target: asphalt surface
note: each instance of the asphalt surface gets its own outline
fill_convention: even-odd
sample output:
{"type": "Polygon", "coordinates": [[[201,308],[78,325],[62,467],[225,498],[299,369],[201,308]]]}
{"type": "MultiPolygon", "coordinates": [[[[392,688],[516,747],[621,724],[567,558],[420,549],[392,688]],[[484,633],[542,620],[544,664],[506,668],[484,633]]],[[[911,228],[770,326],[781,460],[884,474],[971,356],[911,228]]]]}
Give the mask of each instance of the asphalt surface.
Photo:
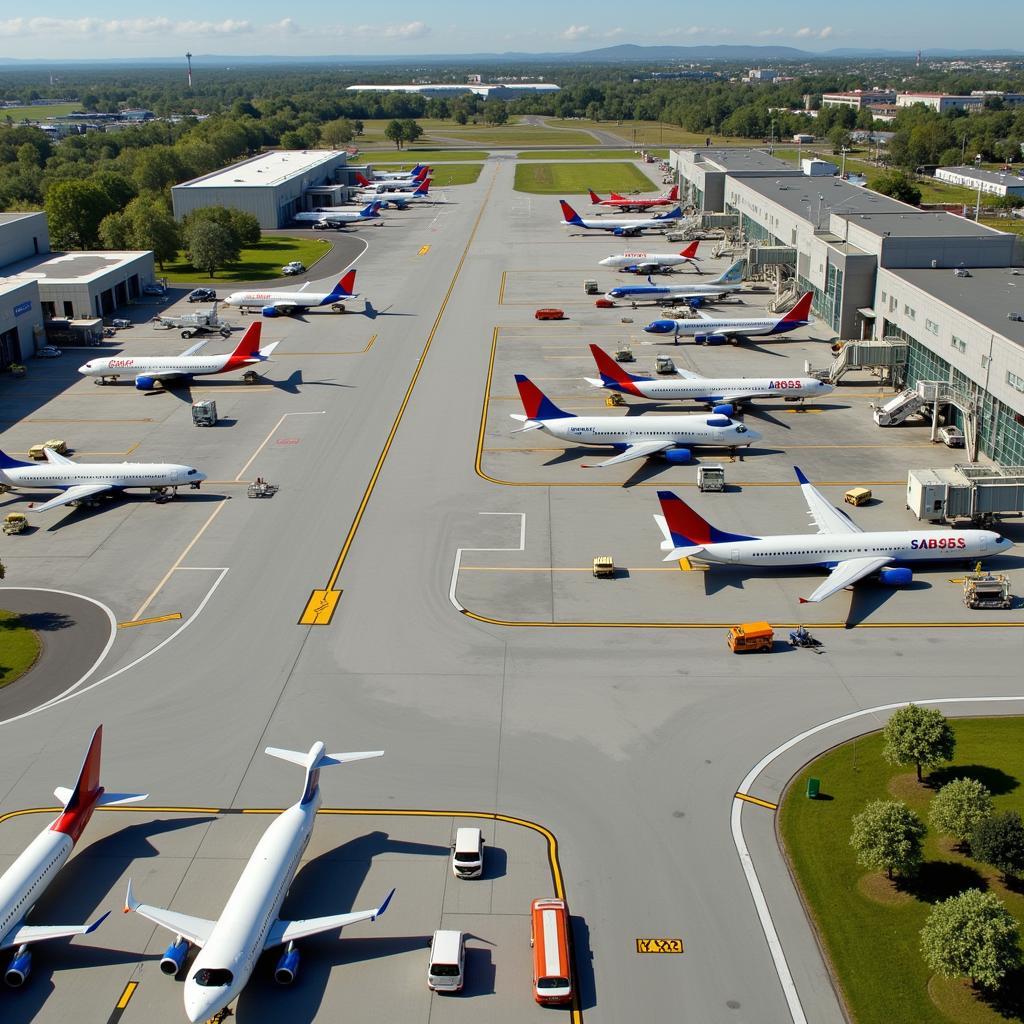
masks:
{"type": "MultiPolygon", "coordinates": [[[[49,806],[53,786],[73,781],[91,726],[105,722],[104,781],[110,788],[147,790],[156,806],[200,808],[281,807],[297,797],[296,772],[259,753],[266,744],[303,749],[322,737],[332,750],[385,749],[384,759],[323,776],[326,803],[335,806],[499,813],[540,823],[555,835],[574,927],[583,1019],[614,1024],[631,1019],[772,1024],[793,1020],[729,830],[736,789],[753,764],[799,731],[855,710],[908,698],[1019,692],[1019,630],[949,629],[922,618],[905,625],[871,607],[878,628],[830,631],[824,654],[739,658],[727,652],[721,630],[639,626],[629,580],[570,598],[580,625],[563,625],[566,589],[551,572],[543,600],[535,587],[501,575],[484,594],[508,618],[547,624],[522,627],[479,621],[455,610],[449,596],[456,550],[508,548],[529,567],[586,566],[585,558],[627,545],[636,576],[663,566],[651,520],[652,487],[564,486],[584,474],[549,452],[513,486],[493,483],[475,470],[495,330],[552,332],[531,317],[548,295],[523,295],[520,306],[499,301],[505,270],[598,276],[594,263],[621,243],[563,236],[554,198],[515,194],[509,160],[490,160],[476,184],[446,190],[446,202],[390,216],[359,261],[359,291],[385,313],[265,321],[264,342],[281,341],[265,385],[247,388],[229,380],[197,383],[191,394],[216,398],[224,423],[211,431],[193,428],[182,400],[79,381],[67,358],[34,371],[33,391],[0,384],[13,412],[0,446],[17,452],[62,418],[82,453],[119,452],[191,462],[209,474],[202,490],[159,507],[140,496],[92,514],[58,512],[8,558],[9,579],[81,592],[109,604],[119,620],[181,613],[183,618],[120,631],[102,672],[80,696],[1,729],[0,808],[49,806]],[[681,938],[682,956],[638,956],[640,937],[681,938]],[[327,601],[315,591],[341,592],[329,623],[297,625],[327,601]],[[245,483],[259,475],[281,487],[269,501],[247,500],[245,483]],[[479,513],[526,515],[526,546],[520,556],[517,521],[479,513]]],[[[117,933],[120,951],[75,963],[76,941],[35,996],[0,995],[13,1020],[63,1021],[70,990],[80,1015],[105,1018],[130,979],[141,985],[120,1020],[180,1021],[180,992],[146,958],[163,940],[117,933]]],[[[399,990],[422,983],[423,960],[398,950],[362,971],[357,962],[320,978],[317,1000],[299,996],[288,1019],[442,1019],[448,1013],[491,1019],[487,1002],[424,1002],[396,1017],[399,990]]],[[[770,883],[765,889],[808,1020],[837,1024],[843,1017],[812,933],[772,848],[769,810],[745,805],[742,814],[770,883]]],[[[217,913],[257,834],[251,824],[233,837],[209,883],[176,900],[177,867],[147,859],[148,892],[187,912],[217,913]]],[[[729,497],[726,528],[799,531],[806,523],[797,493],[746,486],[729,497]]],[[[658,591],[665,622],[699,625],[709,599],[732,621],[731,595],[749,603],[743,583],[706,593],[687,579],[658,591]]],[[[430,879],[410,879],[396,933],[422,937],[439,924],[430,879]]],[[[780,432],[751,466],[792,488],[789,443],[815,444],[813,423],[788,442],[780,432]]],[[[498,974],[497,1016],[533,1011],[525,969],[518,960],[498,974]]],[[[572,356],[616,322],[580,305],[562,355],[572,356]]],[[[766,589],[757,616],[777,620],[797,614],[791,590],[781,586],[766,589]]],[[[551,878],[527,869],[514,905],[496,911],[523,914],[530,895],[550,895],[551,878]]],[[[784,762],[763,773],[758,794],[772,800],[796,766],[784,762]]],[[[844,481],[841,428],[838,442],[815,456],[844,481]]],[[[583,364],[559,363],[553,352],[546,377],[578,379],[583,364]]],[[[130,345],[150,353],[168,341],[139,329],[130,345]]],[[[780,351],[757,356],[796,373],[803,362],[780,351]]],[[[900,599],[927,609],[939,580],[900,599]]],[[[64,908],[48,896],[37,912],[58,921],[64,908]]],[[[110,905],[119,898],[123,866],[110,873],[110,905]]],[[[882,511],[909,528],[914,523],[895,503],[882,511]]],[[[670,480],[692,485],[692,470],[672,466],[670,480]]],[[[748,482],[746,461],[729,472],[733,482],[748,482]]],[[[245,1020],[270,1019],[249,1000],[245,1020]]],[[[906,457],[949,459],[929,448],[906,457]]],[[[410,842],[399,822],[388,834],[410,842]]],[[[379,896],[371,884],[355,900],[379,896]]]]}

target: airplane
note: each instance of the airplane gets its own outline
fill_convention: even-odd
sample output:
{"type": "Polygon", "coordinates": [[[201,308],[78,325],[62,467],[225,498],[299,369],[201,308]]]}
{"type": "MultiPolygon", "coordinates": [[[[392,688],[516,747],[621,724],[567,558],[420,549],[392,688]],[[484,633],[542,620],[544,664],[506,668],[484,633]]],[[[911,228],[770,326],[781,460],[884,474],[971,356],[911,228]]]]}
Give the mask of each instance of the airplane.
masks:
{"type": "Polygon", "coordinates": [[[563,216],[562,225],[578,227],[590,230],[599,230],[608,231],[620,236],[636,235],[647,229],[662,229],[670,227],[683,217],[681,209],[678,205],[671,210],[648,219],[630,220],[620,218],[604,220],[583,219],[565,200],[560,200],[563,216]]]}
{"type": "Polygon", "coordinates": [[[422,201],[427,199],[432,179],[428,177],[423,179],[412,191],[404,190],[381,190],[374,192],[366,190],[359,194],[361,199],[368,199],[372,194],[382,206],[393,206],[399,209],[405,209],[411,201],[422,201]]]}
{"type": "Polygon", "coordinates": [[[643,251],[629,251],[619,254],[613,254],[599,261],[599,265],[613,268],[622,272],[649,275],[655,273],[672,273],[674,268],[688,264],[692,265],[698,274],[703,273],[697,265],[702,260],[696,255],[700,241],[693,241],[678,253],[651,253],[643,251]]]}
{"type": "Polygon", "coordinates": [[[639,198],[624,197],[612,191],[608,199],[603,199],[592,190],[588,190],[592,205],[616,208],[622,212],[644,212],[649,209],[661,206],[668,206],[678,202],[679,185],[673,185],[671,189],[655,197],[639,198]]]}
{"type": "Polygon", "coordinates": [[[834,386],[811,377],[791,378],[780,377],[766,378],[705,378],[696,373],[677,368],[678,379],[653,378],[630,374],[594,343],[589,347],[598,367],[600,379],[584,378],[593,386],[632,395],[636,397],[660,400],[685,400],[703,403],[713,407],[713,413],[732,416],[735,408],[755,398],[782,398],[787,401],[800,401],[804,399],[821,397],[834,391],[834,386]]]}
{"type": "Polygon", "coordinates": [[[172,381],[196,376],[220,374],[268,361],[279,342],[275,342],[263,348],[259,347],[262,323],[257,321],[250,324],[233,352],[214,355],[195,355],[207,342],[201,342],[189,348],[181,356],[161,357],[109,357],[90,360],[78,368],[78,373],[95,378],[95,384],[106,384],[124,375],[135,374],[135,388],[146,391],[153,390],[159,382],[165,386],[172,381]]]}
{"type": "Polygon", "coordinates": [[[336,227],[379,218],[380,201],[372,201],[358,211],[339,209],[323,210],[311,212],[301,212],[294,215],[293,220],[300,223],[312,223],[316,225],[336,227]]]}
{"type": "Polygon", "coordinates": [[[229,1005],[243,990],[264,950],[285,946],[275,969],[275,980],[284,986],[293,982],[299,970],[300,955],[295,946],[297,940],[325,932],[336,932],[346,926],[380,917],[387,909],[395,890],[373,909],[302,920],[282,920],[277,916],[310,838],[321,799],[319,776],[321,768],[381,756],[383,751],[326,754],[323,742],[316,742],[307,753],[268,747],[265,753],[305,767],[305,783],[300,799],[276,818],[261,837],[217,920],[210,920],[140,903],[134,896],[130,879],[123,912],[134,912],[176,935],[160,962],[161,971],[171,976],[180,973],[191,943],[200,950],[186,976],[184,991],[185,1012],[191,1022],[206,1021],[229,1005]]]}
{"type": "Polygon", "coordinates": [[[131,488],[148,488],[158,495],[158,501],[170,488],[175,494],[178,487],[187,484],[196,490],[207,476],[196,469],[184,465],[135,463],[79,464],[49,448],[44,448],[46,462],[40,465],[18,461],[0,451],[0,482],[14,489],[39,488],[63,491],[60,495],[29,509],[36,514],[107,491],[131,488]]]}
{"type": "Polygon", "coordinates": [[[387,190],[412,191],[429,176],[429,169],[424,167],[419,171],[408,175],[400,174],[390,178],[369,180],[359,172],[356,172],[355,177],[361,191],[370,193],[387,190]]]}
{"type": "Polygon", "coordinates": [[[107,917],[109,912],[91,924],[77,925],[28,925],[23,922],[70,856],[96,807],[128,804],[146,799],[149,794],[106,793],[99,781],[102,740],[102,724],[95,729],[81,772],[74,790],[58,786],[54,793],[63,806],[61,814],[35,837],[0,878],[0,949],[16,949],[5,973],[5,981],[11,987],[18,988],[28,980],[32,967],[32,954],[28,947],[38,941],[93,933],[107,917]]]}
{"type": "Polygon", "coordinates": [[[711,562],[757,566],[813,566],[827,568],[830,576],[807,598],[800,597],[800,603],[816,603],[876,572],[881,583],[890,586],[906,586],[912,582],[912,569],[898,563],[932,560],[970,560],[1000,553],[1012,547],[1012,542],[989,530],[907,530],[864,532],[845,513],[832,505],[808,480],[798,467],[794,467],[796,475],[819,535],[806,534],[757,536],[727,533],[712,526],[671,491],[658,491],[662,514],[653,516],[663,535],[661,549],[668,552],[665,562],[696,556],[711,562]]]}
{"type": "Polygon", "coordinates": [[[723,299],[731,293],[742,290],[746,259],[740,259],[732,264],[728,269],[716,278],[706,283],[665,286],[655,285],[649,276],[647,285],[622,285],[613,288],[603,296],[610,301],[625,299],[634,304],[641,302],[663,303],[699,299],[723,299]]]}
{"type": "Polygon", "coordinates": [[[732,338],[767,336],[786,333],[814,322],[809,314],[813,293],[807,291],[789,311],[778,317],[727,319],[716,319],[699,312],[695,319],[660,319],[652,322],[642,329],[648,334],[673,334],[674,343],[678,344],[680,335],[694,336],[695,343],[720,344],[732,338]]]}
{"type": "Polygon", "coordinates": [[[341,300],[353,298],[358,294],[352,291],[355,282],[356,270],[348,270],[328,293],[304,291],[308,283],[297,290],[256,291],[252,290],[235,292],[225,298],[223,303],[244,309],[259,308],[265,317],[301,314],[312,308],[330,305],[333,312],[344,312],[345,307],[341,300]]]}
{"type": "Polygon", "coordinates": [[[601,445],[617,449],[620,453],[592,467],[603,468],[657,454],[673,465],[691,462],[691,446],[734,448],[748,446],[761,438],[760,433],[732,420],[729,416],[700,414],[637,417],[615,416],[580,417],[559,409],[525,376],[517,374],[515,378],[526,415],[512,414],[512,418],[525,424],[514,432],[541,429],[560,440],[583,444],[601,445]]]}

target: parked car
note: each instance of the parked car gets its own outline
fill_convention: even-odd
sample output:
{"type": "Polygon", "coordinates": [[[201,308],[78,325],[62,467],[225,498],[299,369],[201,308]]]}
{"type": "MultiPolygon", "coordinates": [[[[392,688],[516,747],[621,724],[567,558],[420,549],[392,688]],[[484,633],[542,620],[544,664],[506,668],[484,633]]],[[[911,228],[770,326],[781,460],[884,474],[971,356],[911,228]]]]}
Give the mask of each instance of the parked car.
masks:
{"type": "Polygon", "coordinates": [[[133,325],[132,321],[122,318],[115,318],[110,321],[110,325],[116,329],[124,329],[131,328],[133,325]]]}
{"type": "Polygon", "coordinates": [[[143,294],[153,296],[162,296],[166,293],[166,289],[163,285],[156,283],[148,283],[142,287],[143,294]]]}
{"type": "Polygon", "coordinates": [[[56,358],[62,356],[62,350],[56,346],[52,345],[45,345],[40,347],[36,353],[37,357],[42,358],[56,358]]]}
{"type": "Polygon", "coordinates": [[[960,428],[954,425],[950,425],[940,427],[937,432],[938,439],[946,446],[952,448],[960,448],[964,447],[964,435],[960,428]]]}
{"type": "Polygon", "coordinates": [[[299,261],[292,261],[282,267],[282,274],[289,276],[297,275],[305,272],[307,267],[299,261]]]}
{"type": "Polygon", "coordinates": [[[200,287],[192,290],[187,297],[188,301],[191,303],[197,302],[214,301],[218,298],[216,292],[213,288],[200,287]]]}

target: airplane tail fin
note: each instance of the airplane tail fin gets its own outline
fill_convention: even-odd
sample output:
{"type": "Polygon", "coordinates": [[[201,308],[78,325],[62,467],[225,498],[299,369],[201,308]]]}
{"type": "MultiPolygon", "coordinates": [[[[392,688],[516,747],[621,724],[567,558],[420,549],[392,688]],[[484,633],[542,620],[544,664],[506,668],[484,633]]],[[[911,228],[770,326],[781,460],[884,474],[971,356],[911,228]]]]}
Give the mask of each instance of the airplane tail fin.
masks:
{"type": "Polygon", "coordinates": [[[32,466],[32,463],[17,460],[9,456],[0,449],[0,478],[3,478],[3,471],[9,469],[32,466]]]}
{"type": "Polygon", "coordinates": [[[636,381],[649,379],[629,374],[605,352],[595,344],[590,344],[590,350],[595,360],[604,387],[643,397],[636,386],[636,381]]]}
{"type": "Polygon", "coordinates": [[[673,560],[697,553],[709,544],[757,539],[749,536],[727,533],[714,527],[671,491],[658,491],[658,496],[666,526],[666,540],[671,542],[673,550],[665,560],[673,560]]]}
{"type": "Polygon", "coordinates": [[[429,173],[430,169],[428,165],[418,164],[411,173],[414,180],[418,180],[422,181],[429,173]]]}
{"type": "Polygon", "coordinates": [[[796,304],[787,312],[783,316],[782,324],[797,324],[808,321],[810,314],[810,309],[813,298],[813,292],[806,292],[800,298],[796,304]]]}
{"type": "Polygon", "coordinates": [[[556,419],[571,418],[573,414],[563,411],[556,406],[524,375],[516,374],[515,379],[528,421],[540,421],[556,419]]]}
{"type": "Polygon", "coordinates": [[[673,209],[663,213],[655,215],[654,219],[663,220],[679,220],[682,216],[681,208],[677,205],[673,209]]]}
{"type": "Polygon", "coordinates": [[[745,265],[745,259],[740,259],[733,263],[715,282],[717,284],[735,284],[740,283],[743,279],[743,273],[745,265]]]}
{"type": "Polygon", "coordinates": [[[306,770],[305,783],[301,803],[308,803],[317,792],[320,768],[348,763],[364,759],[383,756],[384,751],[369,751],[327,754],[323,741],[318,741],[306,752],[270,747],[265,748],[265,752],[271,756],[297,764],[306,770]]]}
{"type": "Polygon", "coordinates": [[[593,190],[588,190],[590,199],[593,205],[597,205],[601,204],[602,200],[593,190]]]}
{"type": "Polygon", "coordinates": [[[682,250],[680,251],[679,255],[690,260],[698,260],[697,253],[699,246],[699,240],[693,241],[682,250]]]}
{"type": "Polygon", "coordinates": [[[361,172],[355,172],[355,177],[358,184],[363,187],[372,187],[372,182],[365,177],[361,172]]]}
{"type": "Polygon", "coordinates": [[[261,361],[267,361],[271,359],[272,354],[280,342],[274,342],[259,349],[255,356],[261,361]]]}
{"type": "Polygon", "coordinates": [[[582,221],[579,215],[567,201],[563,200],[559,200],[564,220],[569,223],[576,225],[581,225],[582,221]]]}
{"type": "Polygon", "coordinates": [[[231,358],[251,358],[259,352],[262,323],[254,320],[247,328],[233,353],[231,358]]]}
{"type": "Polygon", "coordinates": [[[413,194],[417,196],[425,196],[428,194],[432,179],[428,177],[424,177],[421,181],[421,183],[414,192],[413,194]]]}
{"type": "Polygon", "coordinates": [[[668,193],[667,198],[672,202],[678,201],[679,197],[679,188],[678,184],[674,184],[671,188],[668,193]]]}
{"type": "Polygon", "coordinates": [[[376,216],[381,205],[380,200],[372,200],[363,209],[359,211],[359,215],[362,217],[368,218],[376,216]]]}
{"type": "Polygon", "coordinates": [[[356,270],[352,269],[342,276],[322,304],[327,304],[338,300],[339,299],[353,297],[354,293],[353,291],[356,274],[356,270]]]}

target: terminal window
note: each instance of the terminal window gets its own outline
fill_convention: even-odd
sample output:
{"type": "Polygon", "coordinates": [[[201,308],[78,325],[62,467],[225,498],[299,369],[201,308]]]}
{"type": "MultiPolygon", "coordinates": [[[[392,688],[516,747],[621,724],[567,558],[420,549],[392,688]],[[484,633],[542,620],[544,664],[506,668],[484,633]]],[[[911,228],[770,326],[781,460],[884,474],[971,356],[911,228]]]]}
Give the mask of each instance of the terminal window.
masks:
{"type": "Polygon", "coordinates": [[[925,325],[927,330],[931,333],[935,335],[939,335],[939,324],[935,322],[930,319],[926,319],[925,325]]]}
{"type": "Polygon", "coordinates": [[[966,350],[967,346],[965,341],[953,335],[952,340],[952,347],[963,354],[966,350]]]}
{"type": "Polygon", "coordinates": [[[1007,383],[1016,390],[1024,394],[1024,378],[1012,372],[1008,371],[1007,374],[1007,383]]]}

